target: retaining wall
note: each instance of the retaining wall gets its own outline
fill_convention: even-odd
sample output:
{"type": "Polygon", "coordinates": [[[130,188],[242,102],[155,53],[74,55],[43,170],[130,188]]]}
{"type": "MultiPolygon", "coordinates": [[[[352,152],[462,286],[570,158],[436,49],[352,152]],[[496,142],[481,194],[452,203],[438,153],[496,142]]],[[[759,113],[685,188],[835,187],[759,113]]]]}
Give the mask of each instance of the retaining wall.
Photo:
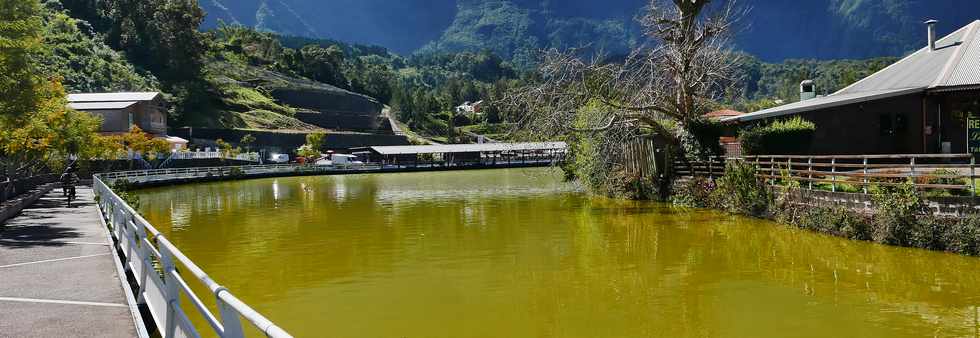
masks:
{"type": "MultiPolygon", "coordinates": [[[[794,200],[805,201],[813,205],[822,206],[843,206],[853,210],[862,211],[869,211],[873,209],[873,202],[870,194],[855,193],[835,192],[816,190],[796,189],[789,191],[775,187],[774,191],[779,197],[788,194],[794,194],[794,200]]],[[[964,197],[925,197],[927,207],[936,215],[957,217],[963,215],[980,213],[980,198],[964,197]]]]}
{"type": "MultiPolygon", "coordinates": [[[[228,129],[190,128],[179,128],[171,130],[172,135],[191,140],[195,139],[212,140],[222,139],[229,142],[236,142],[249,133],[257,139],[252,146],[256,148],[273,147],[278,148],[285,152],[293,151],[306,143],[306,133],[289,133],[269,131],[260,131],[228,129]]],[[[411,143],[407,137],[399,135],[391,135],[344,133],[326,133],[323,150],[344,150],[361,147],[376,146],[410,145],[411,143]]]]}
{"type": "Polygon", "coordinates": [[[60,185],[59,183],[50,183],[38,186],[28,192],[22,193],[16,197],[12,198],[0,203],[0,225],[5,224],[7,220],[11,219],[17,215],[24,209],[31,205],[41,197],[60,185]]]}

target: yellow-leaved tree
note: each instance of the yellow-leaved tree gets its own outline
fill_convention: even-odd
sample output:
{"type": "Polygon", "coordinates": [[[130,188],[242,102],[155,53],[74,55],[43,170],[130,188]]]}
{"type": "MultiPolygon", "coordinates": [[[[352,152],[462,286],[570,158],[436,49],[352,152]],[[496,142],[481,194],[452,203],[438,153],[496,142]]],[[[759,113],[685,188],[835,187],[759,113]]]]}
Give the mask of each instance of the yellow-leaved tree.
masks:
{"type": "Polygon", "coordinates": [[[3,167],[0,178],[30,175],[42,170],[58,171],[62,169],[69,158],[89,159],[107,156],[118,152],[121,147],[110,139],[99,135],[100,119],[88,114],[72,110],[67,107],[66,94],[57,74],[43,74],[35,60],[43,52],[42,25],[39,0],[0,0],[0,163],[3,167]]]}

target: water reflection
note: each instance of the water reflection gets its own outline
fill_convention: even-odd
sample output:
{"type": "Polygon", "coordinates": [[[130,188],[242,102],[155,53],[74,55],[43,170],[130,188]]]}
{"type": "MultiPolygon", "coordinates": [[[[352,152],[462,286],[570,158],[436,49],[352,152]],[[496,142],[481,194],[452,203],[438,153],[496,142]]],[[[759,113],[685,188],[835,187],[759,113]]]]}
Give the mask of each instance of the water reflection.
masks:
{"type": "Polygon", "coordinates": [[[677,209],[659,204],[589,198],[546,170],[498,170],[486,171],[290,178],[200,184],[142,191],[144,214],[186,253],[231,290],[298,336],[434,337],[623,337],[682,336],[686,337],[977,336],[980,259],[854,242],[781,227],[772,223],[704,211],[677,209]]]}

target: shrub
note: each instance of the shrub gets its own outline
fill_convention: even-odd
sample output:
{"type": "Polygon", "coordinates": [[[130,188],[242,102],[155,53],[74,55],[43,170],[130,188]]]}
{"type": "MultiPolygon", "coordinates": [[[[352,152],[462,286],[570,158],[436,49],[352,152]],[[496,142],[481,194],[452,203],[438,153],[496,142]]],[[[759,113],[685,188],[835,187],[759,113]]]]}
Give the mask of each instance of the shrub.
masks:
{"type": "Polygon", "coordinates": [[[660,192],[658,186],[654,180],[629,173],[625,170],[615,170],[610,175],[608,184],[605,187],[607,195],[632,200],[643,200],[652,199],[658,197],[660,192]]]}
{"type": "Polygon", "coordinates": [[[140,197],[132,191],[136,189],[136,185],[124,179],[116,180],[111,184],[111,190],[114,192],[125,202],[132,208],[135,210],[139,210],[140,206],[140,197]]]}
{"type": "Polygon", "coordinates": [[[751,164],[739,161],[731,161],[726,166],[725,174],[717,182],[717,187],[711,195],[710,199],[716,207],[734,213],[759,216],[765,214],[771,201],[771,195],[765,182],[757,176],[756,167],[751,164]]]}
{"type": "MultiPolygon", "coordinates": [[[[969,179],[963,178],[954,178],[960,174],[956,171],[948,169],[937,169],[929,174],[928,176],[924,176],[917,179],[917,183],[939,185],[955,185],[966,186],[970,184],[969,179]]],[[[970,195],[970,191],[963,189],[958,190],[952,189],[930,189],[924,194],[928,197],[968,196],[970,195]]]]}
{"type": "Polygon", "coordinates": [[[684,206],[700,208],[706,208],[711,206],[711,196],[716,187],[713,181],[703,177],[696,177],[677,184],[674,189],[674,193],[671,200],[673,204],[684,206]]]}
{"type": "Polygon", "coordinates": [[[980,254],[980,215],[970,215],[956,220],[946,227],[942,240],[945,244],[945,250],[952,252],[971,255],[976,255],[980,254]]]}
{"type": "Polygon", "coordinates": [[[872,199],[874,207],[873,222],[873,239],[877,242],[885,244],[909,246],[920,240],[926,230],[918,228],[923,225],[917,221],[917,217],[923,214],[925,206],[919,193],[917,192],[913,181],[907,180],[906,182],[894,187],[881,187],[877,186],[872,188],[872,199]]]}
{"type": "Polygon", "coordinates": [[[709,156],[719,156],[723,154],[724,150],[719,142],[723,132],[723,125],[719,122],[706,119],[697,119],[685,123],[683,128],[679,128],[677,133],[680,139],[685,154],[693,158],[705,158],[709,156]]]}
{"type": "Polygon", "coordinates": [[[777,121],[765,126],[756,126],[742,131],[739,139],[744,153],[750,155],[785,155],[804,154],[809,150],[816,127],[815,124],[800,117],[795,117],[790,119],[777,121]]]}

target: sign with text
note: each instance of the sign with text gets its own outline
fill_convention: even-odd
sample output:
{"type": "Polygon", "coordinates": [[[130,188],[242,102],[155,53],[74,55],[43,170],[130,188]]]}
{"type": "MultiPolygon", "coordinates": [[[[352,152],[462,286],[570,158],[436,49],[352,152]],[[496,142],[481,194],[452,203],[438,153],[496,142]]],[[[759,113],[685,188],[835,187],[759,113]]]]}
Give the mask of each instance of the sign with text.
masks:
{"type": "Polygon", "coordinates": [[[980,154],[980,113],[972,112],[968,114],[967,122],[968,140],[968,149],[970,153],[975,154],[980,154]]]}

